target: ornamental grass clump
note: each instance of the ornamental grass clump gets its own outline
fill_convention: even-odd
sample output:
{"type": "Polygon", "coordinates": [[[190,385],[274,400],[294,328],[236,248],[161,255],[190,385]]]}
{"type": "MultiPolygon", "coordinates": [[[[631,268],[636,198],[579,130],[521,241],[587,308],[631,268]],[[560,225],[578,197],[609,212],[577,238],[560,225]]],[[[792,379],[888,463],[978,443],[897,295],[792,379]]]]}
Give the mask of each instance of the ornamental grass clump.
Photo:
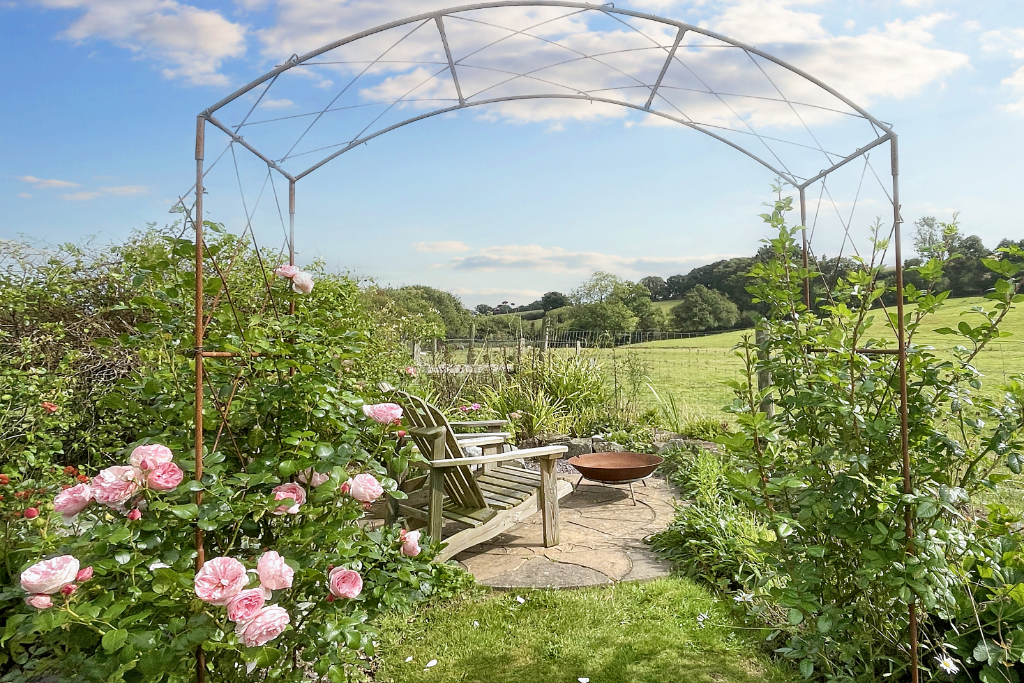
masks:
{"type": "MultiPolygon", "coordinates": [[[[194,681],[201,666],[208,681],[345,681],[374,650],[372,619],[385,611],[400,610],[466,581],[454,569],[432,564],[439,543],[393,525],[370,525],[366,511],[386,497],[404,497],[388,473],[401,474],[415,455],[395,439],[401,413],[374,403],[363,391],[400,366],[389,327],[370,324],[355,283],[311,266],[308,287],[298,271],[279,269],[278,278],[248,244],[208,222],[206,337],[193,340],[193,244],[170,234],[124,246],[124,272],[115,280],[130,284],[130,296],[116,305],[126,307],[132,328],[106,343],[132,356],[131,370],[97,397],[100,430],[74,432],[91,445],[85,475],[65,473],[54,449],[3,473],[11,488],[27,494],[1,502],[36,509],[36,516],[3,512],[3,585],[0,590],[0,665],[5,681],[28,682],[54,675],[58,680],[184,683],[194,681]],[[196,476],[193,369],[195,347],[238,354],[236,358],[206,358],[202,476],[196,476]],[[117,443],[110,434],[133,435],[117,443]]],[[[25,436],[19,444],[52,442],[25,436]]]]}
{"type": "MultiPolygon", "coordinates": [[[[818,303],[821,316],[804,307],[804,278],[817,279],[823,274],[802,268],[795,229],[784,224],[792,200],[780,198],[763,218],[778,234],[768,242],[773,257],[752,268],[750,292],[768,307],[762,344],[747,338],[737,350],[745,365],[745,380],[733,383],[736,431],[719,438],[733,460],[732,497],[747,505],[774,533],[758,542],[767,570],[749,586],[757,596],[749,611],[771,627],[777,652],[798,662],[802,674],[840,681],[906,680],[910,660],[907,605],[916,601],[921,621],[920,659],[924,673],[954,672],[953,660],[976,665],[983,680],[1001,680],[1000,656],[990,655],[989,644],[1008,643],[1009,639],[978,632],[976,611],[963,608],[971,600],[964,580],[984,531],[974,520],[979,495],[996,487],[1024,464],[1024,385],[1018,376],[997,399],[981,392],[983,377],[971,362],[989,341],[1003,335],[1001,321],[1021,299],[1021,249],[1011,246],[982,261],[999,276],[987,298],[992,307],[978,307],[956,327],[937,330],[961,341],[948,356],[914,340],[949,294],[906,286],[909,441],[914,493],[903,494],[898,354],[867,354],[860,349],[895,349],[895,309],[881,304],[893,291],[892,273],[883,264],[890,243],[874,230],[872,251],[818,303]],[[758,392],[757,373],[770,372],[772,387],[758,392]],[[908,540],[904,515],[910,510],[914,533],[908,540]],[[766,399],[774,402],[774,416],[761,411],[766,399]],[[949,639],[967,632],[962,643],[949,639]]],[[[931,287],[940,280],[948,255],[915,269],[931,287]]],[[[1004,592],[1007,609],[1021,610],[1022,601],[1004,592]]]]}

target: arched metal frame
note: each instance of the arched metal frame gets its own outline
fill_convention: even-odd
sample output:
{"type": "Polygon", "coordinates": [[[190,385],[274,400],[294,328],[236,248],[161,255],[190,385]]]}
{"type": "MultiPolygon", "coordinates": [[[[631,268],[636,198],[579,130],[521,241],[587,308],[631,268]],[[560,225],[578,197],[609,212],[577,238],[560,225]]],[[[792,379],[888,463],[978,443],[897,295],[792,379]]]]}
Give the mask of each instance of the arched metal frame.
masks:
{"type": "MultiPolygon", "coordinates": [[[[803,238],[803,265],[808,266],[807,188],[857,158],[864,157],[867,167],[867,152],[885,143],[890,143],[891,193],[896,287],[898,291],[896,327],[898,350],[858,350],[867,353],[898,353],[900,398],[903,493],[913,493],[908,437],[908,407],[906,331],[904,319],[903,272],[897,136],[890,125],[882,122],[826,84],[790,64],[756,48],[698,26],[645,13],[604,5],[558,0],[497,0],[428,12],[360,32],[288,60],[203,111],[197,118],[195,157],[196,163],[195,203],[189,219],[196,231],[195,246],[196,289],[195,294],[195,478],[202,479],[204,440],[203,429],[204,357],[228,357],[236,354],[204,350],[204,298],[202,273],[204,256],[203,217],[205,127],[208,122],[231,138],[229,145],[240,145],[289,181],[289,222],[287,238],[290,265],[295,261],[296,183],[340,156],[380,135],[428,118],[475,107],[509,102],[548,99],[574,100],[617,105],[664,118],[710,136],[758,162],[798,190],[803,238]],[[282,168],[283,159],[275,161],[237,134],[244,122],[232,128],[218,120],[214,113],[265,83],[270,87],[280,75],[330,51],[396,27],[435,22],[448,64],[440,70],[450,73],[459,103],[411,117],[336,146],[343,147],[301,171],[293,174],[282,168]],[[667,55],[655,83],[634,86],[651,90],[645,105],[577,91],[577,95],[557,92],[474,99],[463,94],[458,75],[462,60],[453,59],[443,19],[474,11],[509,7],[554,7],[598,12],[620,21],[617,16],[640,19],[675,28],[676,33],[672,46],[655,45],[667,55]],[[803,125],[832,165],[809,177],[800,177],[785,167],[760,135],[750,130],[777,160],[768,159],[712,130],[715,126],[695,122],[676,108],[680,116],[652,109],[669,68],[678,58],[677,52],[686,33],[699,34],[744,51],[754,62],[752,54],[775,64],[828,93],[869,123],[876,136],[846,156],[824,151],[797,111],[791,102],[761,68],[765,76],[803,125]]],[[[910,626],[909,643],[912,683],[918,682],[917,623],[916,600],[908,605],[910,626]]],[[[203,531],[196,527],[197,570],[204,563],[203,531]]],[[[908,545],[913,536],[912,511],[908,505],[905,518],[908,545]]],[[[199,647],[197,675],[200,682],[205,680],[204,654],[199,647]]],[[[805,281],[805,303],[810,307],[810,283],[805,281]]],[[[202,491],[196,493],[196,504],[202,503],[202,491]]],[[[515,74],[519,78],[533,78],[528,74],[515,74]]],[[[558,88],[572,87],[554,83],[558,88]]]]}

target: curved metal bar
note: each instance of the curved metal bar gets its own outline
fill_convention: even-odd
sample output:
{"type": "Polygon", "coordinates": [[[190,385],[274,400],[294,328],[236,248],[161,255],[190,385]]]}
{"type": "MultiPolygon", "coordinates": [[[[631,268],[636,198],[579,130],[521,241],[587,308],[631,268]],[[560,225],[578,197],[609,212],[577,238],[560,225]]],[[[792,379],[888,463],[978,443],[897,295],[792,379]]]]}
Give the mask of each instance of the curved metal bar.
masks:
{"type": "Polygon", "coordinates": [[[865,110],[826,84],[800,69],[754,47],[700,27],[646,13],[600,5],[562,0],[497,0],[492,2],[477,3],[430,12],[384,24],[349,36],[316,49],[300,57],[290,60],[239,89],[204,111],[202,115],[209,115],[262,83],[299,64],[354,41],[397,27],[412,23],[464,12],[491,8],[523,6],[576,8],[633,17],[672,26],[704,35],[756,54],[806,79],[840,100],[886,132],[891,132],[891,127],[872,116],[865,110]]]}
{"type": "Polygon", "coordinates": [[[345,148],[334,153],[302,172],[294,176],[296,182],[327,163],[355,147],[383,134],[412,123],[438,115],[472,107],[505,102],[539,99],[569,99],[617,105],[636,110],[645,113],[662,117],[698,131],[726,144],[756,161],[795,186],[801,184],[792,174],[784,172],[742,147],[693,123],[685,121],[662,112],[646,109],[642,106],[616,100],[582,95],[556,94],[536,94],[504,97],[470,102],[426,113],[403,121],[361,138],[351,141],[345,148]]]}

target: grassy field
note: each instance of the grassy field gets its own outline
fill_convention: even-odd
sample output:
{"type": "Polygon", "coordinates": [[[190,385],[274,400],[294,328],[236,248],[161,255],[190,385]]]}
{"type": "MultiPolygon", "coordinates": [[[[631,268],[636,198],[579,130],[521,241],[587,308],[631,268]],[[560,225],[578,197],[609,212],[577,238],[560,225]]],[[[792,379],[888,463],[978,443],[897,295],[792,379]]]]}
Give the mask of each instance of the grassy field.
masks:
{"type": "Polygon", "coordinates": [[[674,577],[650,582],[621,584],[607,588],[553,591],[489,592],[423,611],[411,618],[400,615],[387,616],[380,625],[382,655],[373,679],[382,683],[430,681],[434,683],[515,683],[536,681],[573,683],[587,679],[595,683],[752,683],[756,681],[780,683],[795,680],[787,667],[770,661],[758,648],[759,637],[735,629],[732,617],[722,602],[688,579],[674,577]],[[697,617],[703,613],[709,616],[702,626],[697,617]]]}
{"type": "MultiPolygon", "coordinates": [[[[725,381],[741,377],[742,363],[732,350],[745,334],[753,334],[750,329],[702,337],[657,341],[609,350],[593,350],[609,374],[616,375],[630,354],[634,354],[647,365],[651,383],[663,397],[671,392],[682,405],[711,414],[722,413],[722,407],[731,403],[733,396],[725,381]]],[[[991,394],[998,393],[998,385],[1012,374],[1024,371],[1024,307],[1009,313],[1002,327],[1014,336],[994,342],[978,355],[976,365],[988,378],[984,391],[991,394]]],[[[979,297],[950,300],[940,312],[926,319],[925,324],[914,340],[916,344],[933,346],[940,351],[949,352],[956,343],[961,343],[957,337],[937,334],[933,330],[944,327],[955,327],[962,320],[976,322],[981,317],[969,312],[972,307],[990,303],[979,297]]],[[[875,335],[890,338],[896,337],[885,323],[884,314],[880,311],[874,318],[875,335]]],[[[645,401],[654,406],[654,396],[648,391],[645,401]]],[[[662,305],[675,302],[657,302],[662,305]]]]}

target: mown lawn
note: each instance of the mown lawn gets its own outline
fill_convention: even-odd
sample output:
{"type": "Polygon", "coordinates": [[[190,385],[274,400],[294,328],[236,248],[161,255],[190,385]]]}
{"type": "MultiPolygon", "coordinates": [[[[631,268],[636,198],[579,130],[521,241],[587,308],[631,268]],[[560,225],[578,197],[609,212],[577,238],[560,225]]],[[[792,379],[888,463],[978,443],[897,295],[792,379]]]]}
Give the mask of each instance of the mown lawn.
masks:
{"type": "Polygon", "coordinates": [[[672,577],[645,583],[620,584],[607,588],[550,591],[476,592],[460,600],[424,610],[412,617],[392,615],[381,622],[380,657],[374,680],[389,683],[428,681],[435,683],[575,683],[584,678],[593,683],[781,683],[797,680],[786,665],[769,661],[756,634],[734,628],[735,623],[726,606],[688,579],[672,577]],[[701,627],[697,618],[702,612],[710,616],[701,627]]]}

